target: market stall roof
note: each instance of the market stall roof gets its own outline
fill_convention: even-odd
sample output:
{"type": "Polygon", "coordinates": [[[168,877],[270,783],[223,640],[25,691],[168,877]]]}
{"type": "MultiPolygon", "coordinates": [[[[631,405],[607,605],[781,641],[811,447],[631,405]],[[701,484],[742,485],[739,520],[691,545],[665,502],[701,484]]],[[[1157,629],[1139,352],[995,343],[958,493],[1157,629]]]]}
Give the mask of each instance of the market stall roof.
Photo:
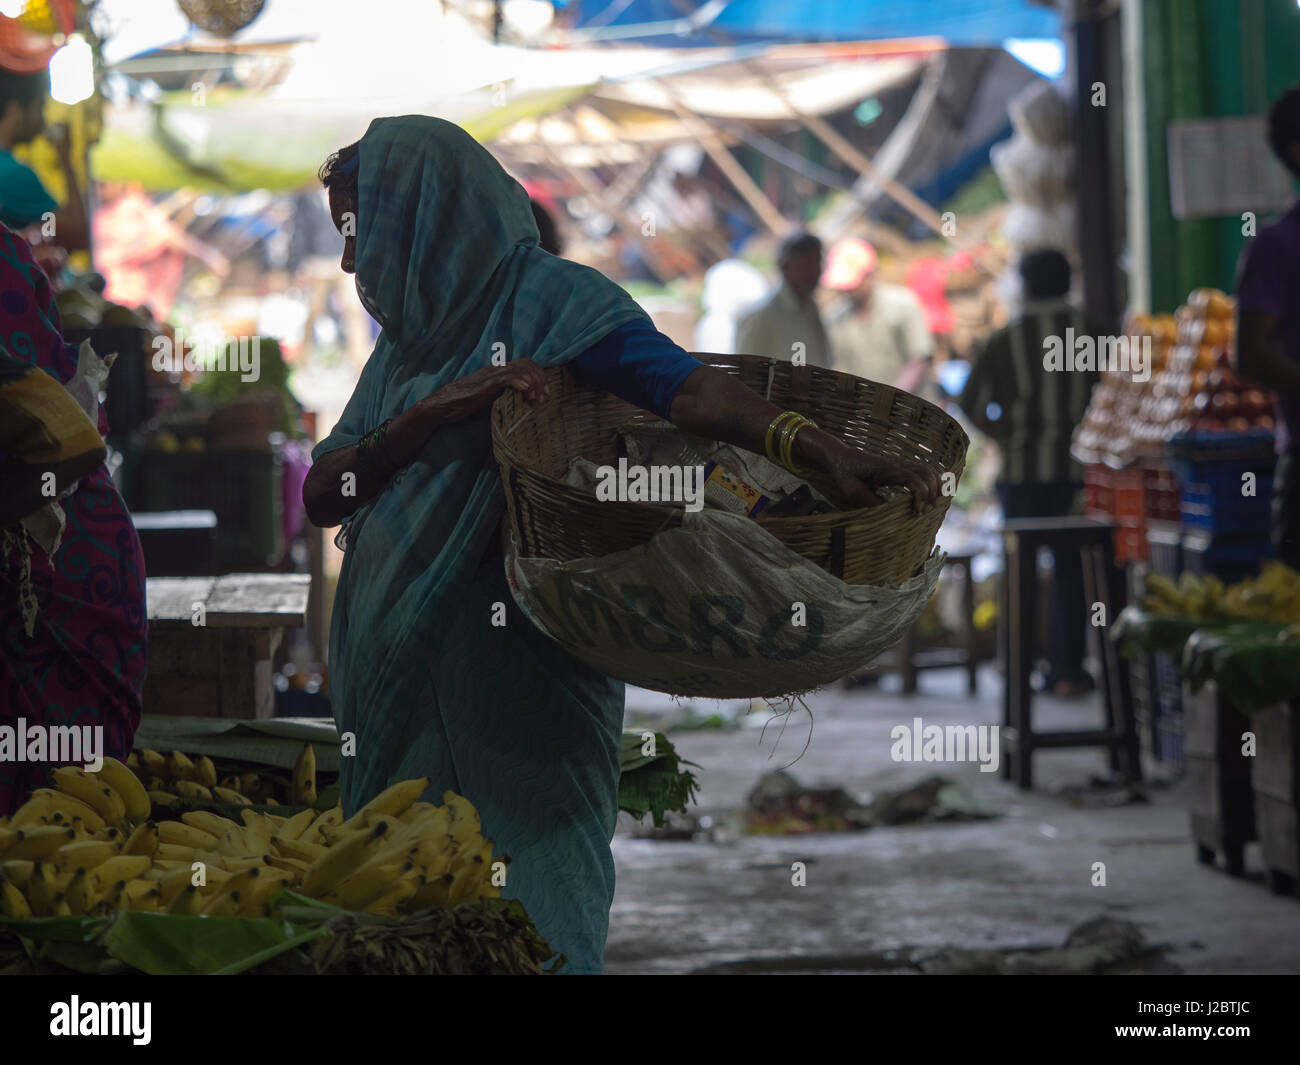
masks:
{"type": "Polygon", "coordinates": [[[597,97],[672,112],[674,100],[696,114],[750,121],[788,120],[790,109],[773,90],[773,82],[802,112],[823,115],[857,104],[861,100],[918,76],[922,60],[914,54],[844,61],[829,52],[802,56],[773,49],[761,59],[737,63],[720,56],[708,69],[672,76],[671,92],[660,77],[644,77],[608,82],[595,88],[597,97]]]}
{"type": "Polygon", "coordinates": [[[729,40],[878,40],[937,37],[953,46],[997,46],[1012,38],[1053,38],[1061,36],[1061,16],[1054,9],[1026,0],[928,0],[923,4],[906,4],[891,0],[820,0],[816,3],[793,4],[786,0],[576,0],[575,36],[595,40],[651,40],[655,45],[686,47],[729,40]]]}
{"type": "MultiPolygon", "coordinates": [[[[92,156],[93,173],[100,180],[135,181],[156,189],[190,186],[214,191],[289,190],[308,184],[327,153],[359,137],[376,114],[430,113],[460,123],[480,140],[490,140],[516,122],[553,112],[585,96],[597,82],[621,82],[682,63],[682,52],[648,48],[543,50],[493,45],[456,14],[444,14],[434,5],[415,9],[400,0],[368,0],[368,19],[338,18],[329,7],[313,7],[315,38],[292,46],[292,62],[276,83],[258,91],[218,85],[200,92],[188,89],[152,99],[139,91],[119,94],[108,114],[105,135],[92,156]]],[[[197,76],[207,68],[216,42],[191,40],[123,63],[135,78],[149,71],[149,63],[174,74],[178,60],[192,59],[197,76]]],[[[736,56],[735,49],[712,49],[713,56],[693,59],[692,69],[736,56]]],[[[241,36],[238,43],[246,53],[253,38],[241,36]]]]}
{"type": "Polygon", "coordinates": [[[677,112],[747,123],[792,120],[787,99],[806,114],[825,115],[920,76],[924,58],[914,53],[887,55],[865,61],[857,51],[836,56],[821,46],[801,46],[737,53],[722,48],[693,53],[694,59],[594,85],[583,102],[551,114],[540,114],[509,125],[494,140],[516,160],[544,164],[554,152],[566,166],[587,167],[631,163],[642,157],[644,150],[696,138],[693,129],[677,112]]]}

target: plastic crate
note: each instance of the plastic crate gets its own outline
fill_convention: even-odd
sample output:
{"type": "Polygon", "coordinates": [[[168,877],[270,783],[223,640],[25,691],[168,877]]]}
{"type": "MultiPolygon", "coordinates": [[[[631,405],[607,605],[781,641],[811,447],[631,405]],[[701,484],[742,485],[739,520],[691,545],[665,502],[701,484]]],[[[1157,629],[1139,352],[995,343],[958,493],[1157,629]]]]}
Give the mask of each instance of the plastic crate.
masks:
{"type": "Polygon", "coordinates": [[[1199,530],[1190,530],[1183,536],[1183,566],[1186,571],[1200,575],[1212,574],[1229,583],[1255,576],[1260,572],[1263,561],[1274,556],[1273,547],[1266,534],[1244,536],[1218,536],[1199,530]]]}
{"type": "Polygon", "coordinates": [[[135,509],[163,511],[212,509],[218,518],[215,564],[219,572],[263,569],[278,562],[284,553],[282,510],[282,463],[278,451],[219,451],[193,452],[150,452],[142,458],[135,509]]]}
{"type": "Polygon", "coordinates": [[[1242,472],[1271,473],[1276,461],[1273,433],[1265,430],[1254,430],[1243,433],[1183,434],[1175,436],[1168,446],[1171,468],[1181,484],[1203,482],[1215,468],[1225,464],[1236,465],[1242,472]]]}
{"type": "Polygon", "coordinates": [[[1184,748],[1184,723],[1182,715],[1161,715],[1156,718],[1155,741],[1155,756],[1158,761],[1173,768],[1182,769],[1185,763],[1184,748]]]}
{"type": "Polygon", "coordinates": [[[1148,523],[1147,532],[1148,551],[1146,555],[1150,572],[1176,580],[1184,568],[1182,544],[1184,534],[1181,524],[1165,521],[1153,521],[1148,523]]]}
{"type": "Polygon", "coordinates": [[[1157,722],[1162,716],[1180,716],[1183,711],[1183,699],[1182,682],[1178,665],[1172,654],[1165,652],[1157,652],[1152,655],[1157,722]]]}
{"type": "Polygon", "coordinates": [[[1144,526],[1146,518],[1146,486],[1147,476],[1143,467],[1130,467],[1115,471],[1113,485],[1113,515],[1122,525],[1144,526]]]}
{"type": "Polygon", "coordinates": [[[1110,518],[1113,514],[1113,498],[1115,470],[1104,464],[1091,464],[1084,467],[1085,511],[1088,516],[1110,518]]]}
{"type": "Polygon", "coordinates": [[[1269,528],[1273,481],[1272,474],[1256,475],[1254,496],[1242,495],[1243,482],[1240,468],[1230,468],[1214,472],[1206,481],[1184,484],[1181,494],[1182,523],[1189,528],[1200,528],[1216,534],[1239,534],[1266,533],[1269,528]]]}
{"type": "Polygon", "coordinates": [[[1180,492],[1178,480],[1171,469],[1160,467],[1150,467],[1146,469],[1147,479],[1147,521],[1179,522],[1180,518],[1180,492]]]}
{"type": "Polygon", "coordinates": [[[1158,716],[1154,682],[1154,668],[1151,653],[1143,651],[1136,651],[1125,659],[1128,668],[1134,718],[1143,751],[1151,757],[1155,757],[1155,723],[1158,716]]]}
{"type": "Polygon", "coordinates": [[[1115,529],[1115,559],[1118,564],[1125,564],[1133,562],[1145,562],[1147,558],[1147,541],[1145,531],[1141,525],[1122,525],[1115,529]]]}
{"type": "Polygon", "coordinates": [[[1109,472],[1111,516],[1120,527],[1116,534],[1115,552],[1118,562],[1144,561],[1148,559],[1148,542],[1146,530],[1152,521],[1179,521],[1178,482],[1168,468],[1152,464],[1143,464],[1109,472]]]}
{"type": "Polygon", "coordinates": [[[1274,468],[1273,435],[1262,430],[1246,433],[1178,436],[1170,444],[1171,466],[1180,485],[1180,510],[1183,524],[1190,528],[1207,530],[1216,534],[1267,534],[1274,468]],[[1255,494],[1243,496],[1243,478],[1248,474],[1255,478],[1255,494]]]}

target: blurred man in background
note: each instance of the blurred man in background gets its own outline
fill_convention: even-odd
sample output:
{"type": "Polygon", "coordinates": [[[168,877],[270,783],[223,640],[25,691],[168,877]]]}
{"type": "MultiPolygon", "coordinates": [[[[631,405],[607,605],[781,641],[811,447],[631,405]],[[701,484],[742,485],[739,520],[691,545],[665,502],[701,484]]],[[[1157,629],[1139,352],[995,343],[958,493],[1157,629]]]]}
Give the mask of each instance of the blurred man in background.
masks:
{"type": "MultiPolygon", "coordinates": [[[[1076,337],[1105,333],[1085,326],[1081,312],[1067,301],[1072,279],[1069,262],[1059,250],[1043,250],[1025,254],[1019,266],[1025,297],[1022,315],[991,335],[973,359],[970,374],[959,404],[972,423],[999,444],[1002,463],[996,486],[1006,519],[1069,516],[1082,486],[1081,470],[1069,452],[1074,429],[1083,416],[1098,374],[1092,370],[1049,371],[1045,366],[1046,344],[1053,339],[1063,342],[1070,328],[1076,337]]],[[[1049,644],[1049,668],[1045,687],[1063,698],[1091,691],[1094,682],[1083,667],[1086,615],[1081,560],[1076,550],[1054,552],[1052,623],[1049,644]]]]}
{"type": "Polygon", "coordinates": [[[41,242],[41,237],[72,253],[89,247],[89,228],[86,210],[72,162],[70,138],[65,127],[51,127],[46,135],[56,149],[67,190],[66,204],[60,207],[31,168],[16,159],[12,153],[14,148],[29,142],[45,131],[44,108],[50,87],[48,71],[18,75],[0,69],[0,222],[17,231],[31,230],[32,242],[41,242]],[[52,235],[41,229],[48,215],[52,215],[55,227],[52,235]]]}
{"type": "Polygon", "coordinates": [[[736,352],[791,360],[800,354],[804,365],[830,368],[830,350],[826,332],[814,296],[822,270],[823,252],[821,240],[809,232],[799,231],[787,235],[779,245],[777,260],[782,280],[763,302],[739,320],[736,337],[736,352]]]}
{"type": "Polygon", "coordinates": [[[822,287],[845,294],[830,315],[828,328],[834,369],[915,392],[924,378],[934,349],[924,307],[918,297],[908,287],[881,282],[876,276],[878,259],[872,244],[858,238],[844,238],[832,248],[822,280],[822,287]]]}
{"type": "MultiPolygon", "coordinates": [[[[1274,480],[1273,515],[1273,542],[1283,563],[1300,569],[1300,466],[1296,463],[1300,442],[1300,202],[1278,221],[1262,230],[1244,249],[1237,285],[1238,311],[1238,361],[1241,374],[1278,393],[1277,465],[1274,480]]],[[[1269,140],[1275,155],[1291,173],[1300,178],[1300,85],[1285,91],[1274,103],[1269,114],[1269,140]]]]}

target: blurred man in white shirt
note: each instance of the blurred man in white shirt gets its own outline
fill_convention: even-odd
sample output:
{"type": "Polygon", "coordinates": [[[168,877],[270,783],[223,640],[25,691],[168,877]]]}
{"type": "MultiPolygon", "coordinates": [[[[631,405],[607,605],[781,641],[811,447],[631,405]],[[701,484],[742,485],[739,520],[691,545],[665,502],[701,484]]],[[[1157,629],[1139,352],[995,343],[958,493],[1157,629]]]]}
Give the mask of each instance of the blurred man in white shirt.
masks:
{"type": "Polygon", "coordinates": [[[782,277],[780,285],[761,303],[739,321],[736,338],[736,352],[792,360],[796,356],[802,356],[802,364],[830,369],[830,350],[825,328],[813,297],[822,271],[823,257],[821,240],[808,232],[795,232],[783,239],[778,251],[778,263],[782,277]]]}
{"type": "Polygon", "coordinates": [[[933,352],[933,341],[920,300],[908,287],[881,282],[876,277],[878,259],[872,244],[857,238],[844,238],[831,249],[821,286],[844,294],[827,318],[833,369],[915,392],[925,375],[933,352]]]}

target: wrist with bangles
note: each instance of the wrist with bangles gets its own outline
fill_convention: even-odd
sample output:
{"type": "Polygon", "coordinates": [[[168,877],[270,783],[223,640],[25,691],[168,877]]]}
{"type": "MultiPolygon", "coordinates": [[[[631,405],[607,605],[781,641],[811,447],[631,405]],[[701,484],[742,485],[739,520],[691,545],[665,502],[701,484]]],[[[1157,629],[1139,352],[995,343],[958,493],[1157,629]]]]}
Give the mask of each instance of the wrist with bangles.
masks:
{"type": "Polygon", "coordinates": [[[396,473],[399,464],[392,461],[385,447],[387,432],[392,422],[391,418],[386,420],[359,440],[356,446],[357,465],[362,472],[375,479],[384,480],[396,473]]]}
{"type": "Polygon", "coordinates": [[[816,427],[812,420],[797,412],[787,410],[777,415],[768,426],[765,438],[765,449],[768,459],[798,476],[805,476],[809,471],[794,464],[793,453],[795,438],[799,431],[807,427],[816,427]]]}

